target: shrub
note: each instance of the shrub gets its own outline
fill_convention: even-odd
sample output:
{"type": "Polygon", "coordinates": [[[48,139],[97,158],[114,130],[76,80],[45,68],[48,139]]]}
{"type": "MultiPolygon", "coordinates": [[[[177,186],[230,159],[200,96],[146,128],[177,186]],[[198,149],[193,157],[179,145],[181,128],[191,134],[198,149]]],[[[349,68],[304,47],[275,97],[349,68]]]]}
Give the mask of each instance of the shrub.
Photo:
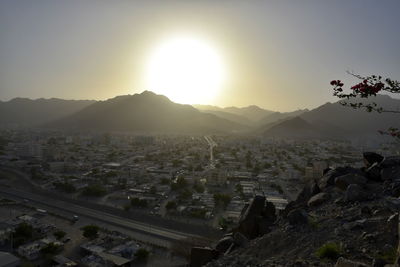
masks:
{"type": "Polygon", "coordinates": [[[53,235],[59,240],[63,238],[63,236],[64,238],[66,234],[67,233],[61,230],[59,230],[53,233],[53,235]]]}
{"type": "Polygon", "coordinates": [[[145,199],[141,199],[136,197],[131,199],[131,205],[134,207],[138,207],[143,208],[147,207],[147,201],[145,199]]]}
{"type": "Polygon", "coordinates": [[[54,182],[53,184],[56,189],[60,191],[62,191],[66,193],[74,193],[76,190],[75,186],[73,184],[66,182],[54,182]]]}
{"type": "Polygon", "coordinates": [[[139,261],[143,261],[147,259],[149,254],[149,250],[148,252],[145,248],[139,248],[134,255],[137,260],[139,261]]]}
{"type": "Polygon", "coordinates": [[[84,188],[82,192],[83,195],[88,196],[100,197],[106,194],[107,192],[105,188],[101,185],[97,184],[92,184],[94,185],[90,185],[84,188]]]}
{"type": "Polygon", "coordinates": [[[341,252],[341,250],[340,246],[336,243],[332,242],[328,242],[321,246],[316,252],[316,254],[319,258],[324,259],[336,260],[338,259],[341,252]]]}
{"type": "Polygon", "coordinates": [[[377,258],[382,259],[387,262],[389,263],[393,263],[395,262],[397,257],[397,253],[396,249],[392,248],[384,251],[379,255],[378,254],[377,258]]]}
{"type": "Polygon", "coordinates": [[[165,205],[167,206],[165,206],[167,210],[175,210],[177,207],[177,205],[175,201],[170,201],[165,205]]]}
{"type": "Polygon", "coordinates": [[[57,254],[61,249],[61,247],[60,246],[53,243],[49,243],[49,244],[42,248],[40,251],[42,254],[53,255],[57,254]]]}
{"type": "Polygon", "coordinates": [[[217,193],[215,194],[214,195],[214,201],[216,205],[222,204],[223,207],[226,208],[230,202],[232,197],[229,194],[217,193]]]}
{"type": "Polygon", "coordinates": [[[95,225],[88,225],[81,228],[81,229],[83,232],[83,236],[87,238],[92,239],[96,238],[98,235],[99,227],[95,225]]]}

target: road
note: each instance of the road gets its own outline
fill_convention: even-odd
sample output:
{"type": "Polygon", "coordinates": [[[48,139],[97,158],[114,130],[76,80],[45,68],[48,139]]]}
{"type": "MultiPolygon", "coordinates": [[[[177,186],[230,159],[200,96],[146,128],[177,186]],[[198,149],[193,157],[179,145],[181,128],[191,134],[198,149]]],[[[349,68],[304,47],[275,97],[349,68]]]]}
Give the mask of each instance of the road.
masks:
{"type": "Polygon", "coordinates": [[[201,237],[168,229],[139,222],[129,219],[117,216],[104,212],[77,205],[67,202],[59,200],[51,199],[47,197],[32,193],[4,187],[0,187],[0,191],[1,195],[15,197],[22,199],[26,199],[33,203],[37,203],[41,205],[52,209],[59,210],[69,213],[71,217],[75,214],[77,215],[86,217],[120,227],[145,233],[154,236],[173,241],[184,239],[190,237],[194,237],[201,238],[201,237]]]}
{"type": "Polygon", "coordinates": [[[206,140],[210,147],[210,168],[215,168],[215,165],[213,151],[214,147],[218,146],[217,145],[217,143],[210,137],[212,136],[204,136],[205,140],[206,140]]]}
{"type": "Polygon", "coordinates": [[[167,248],[177,240],[189,238],[212,240],[220,238],[221,233],[214,229],[206,227],[199,227],[195,225],[183,223],[156,217],[138,212],[131,212],[127,214],[123,211],[89,202],[83,202],[77,199],[73,199],[41,189],[39,185],[32,183],[27,174],[10,167],[0,165],[0,170],[14,176],[8,186],[0,184],[0,194],[12,199],[20,200],[27,199],[40,208],[72,218],[73,215],[78,215],[82,218],[97,224],[102,224],[106,227],[115,228],[134,234],[136,240],[154,244],[167,248]]]}

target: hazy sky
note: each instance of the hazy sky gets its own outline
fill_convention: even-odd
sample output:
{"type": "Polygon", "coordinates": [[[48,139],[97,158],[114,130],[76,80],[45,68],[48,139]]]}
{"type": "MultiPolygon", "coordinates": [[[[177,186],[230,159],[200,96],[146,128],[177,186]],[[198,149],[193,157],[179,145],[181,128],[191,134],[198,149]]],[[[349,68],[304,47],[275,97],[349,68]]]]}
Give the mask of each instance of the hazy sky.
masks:
{"type": "Polygon", "coordinates": [[[17,96],[30,98],[105,99],[119,95],[137,93],[150,88],[143,88],[144,68],[153,48],[171,36],[183,33],[192,35],[206,41],[220,53],[227,67],[227,79],[219,94],[211,104],[223,106],[243,106],[255,104],[268,109],[285,111],[300,108],[311,108],[335,99],[331,95],[329,83],[331,79],[348,77],[345,70],[352,70],[361,74],[380,74],[400,80],[400,1],[347,0],[325,1],[320,0],[266,1],[111,1],[68,0],[63,1],[1,0],[0,5],[0,100],[8,100],[17,96]]]}

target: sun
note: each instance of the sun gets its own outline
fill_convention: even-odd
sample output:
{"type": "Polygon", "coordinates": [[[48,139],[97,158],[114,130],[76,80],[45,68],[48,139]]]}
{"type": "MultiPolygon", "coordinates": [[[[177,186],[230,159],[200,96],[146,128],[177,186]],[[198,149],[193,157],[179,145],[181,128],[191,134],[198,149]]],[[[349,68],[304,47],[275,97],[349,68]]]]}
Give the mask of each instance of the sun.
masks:
{"type": "Polygon", "coordinates": [[[145,74],[145,85],[146,89],[167,96],[173,101],[186,104],[204,104],[209,103],[217,96],[225,81],[226,77],[226,69],[219,51],[209,43],[203,40],[185,36],[186,37],[176,37],[166,40],[154,48],[148,59],[145,74]]]}

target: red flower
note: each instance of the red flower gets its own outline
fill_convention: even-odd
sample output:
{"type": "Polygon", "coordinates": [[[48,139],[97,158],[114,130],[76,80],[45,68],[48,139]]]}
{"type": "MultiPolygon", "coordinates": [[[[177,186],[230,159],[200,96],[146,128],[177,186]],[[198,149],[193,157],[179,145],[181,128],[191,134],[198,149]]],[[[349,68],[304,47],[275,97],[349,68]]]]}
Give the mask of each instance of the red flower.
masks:
{"type": "Polygon", "coordinates": [[[330,83],[332,86],[337,84],[337,81],[336,80],[332,80],[330,83]]]}

